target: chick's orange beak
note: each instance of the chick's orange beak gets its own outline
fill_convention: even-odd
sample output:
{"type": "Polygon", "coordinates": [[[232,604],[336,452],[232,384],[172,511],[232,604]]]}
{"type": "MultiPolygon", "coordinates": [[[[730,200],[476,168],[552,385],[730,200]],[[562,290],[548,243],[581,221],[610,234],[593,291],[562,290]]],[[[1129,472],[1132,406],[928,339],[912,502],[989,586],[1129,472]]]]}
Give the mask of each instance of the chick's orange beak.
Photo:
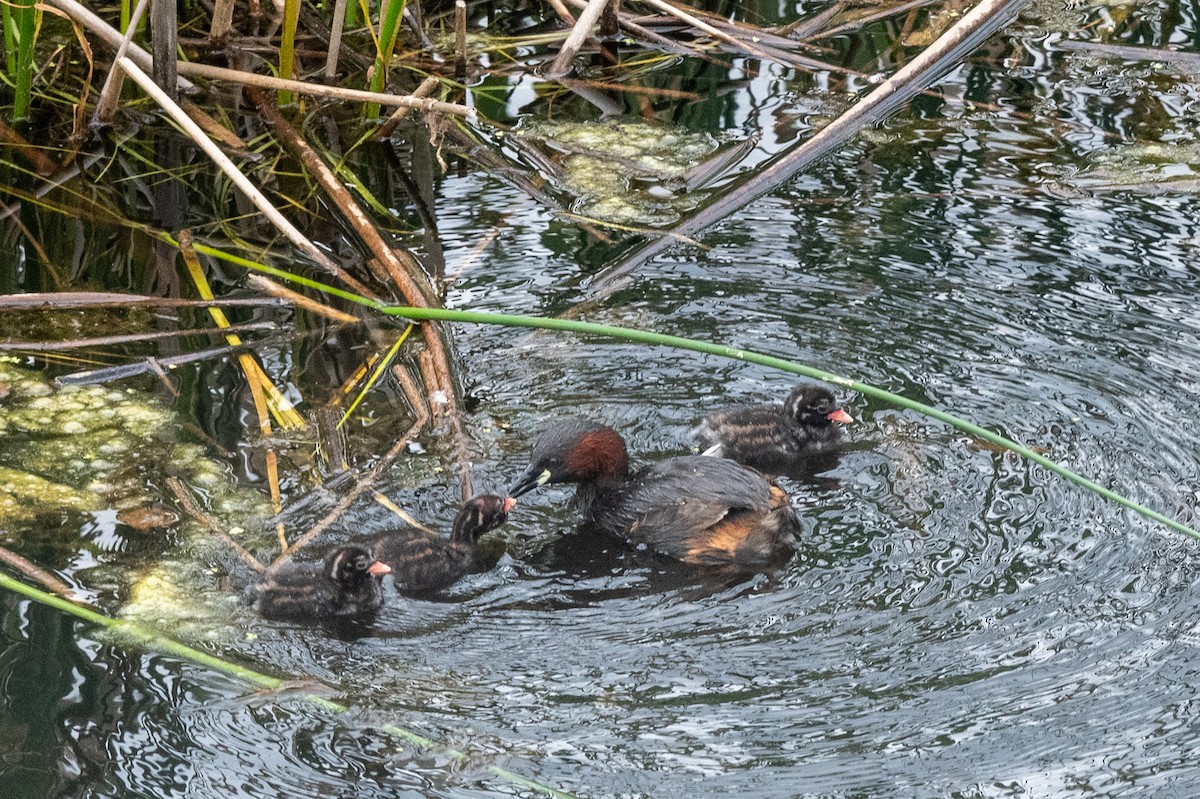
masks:
{"type": "Polygon", "coordinates": [[[512,497],[505,497],[503,504],[503,512],[506,513],[510,512],[513,507],[517,504],[517,500],[512,497]]]}
{"type": "Polygon", "coordinates": [[[369,566],[367,570],[370,575],[381,576],[391,573],[392,570],[390,566],[382,562],[376,561],[369,566]]]}
{"type": "Polygon", "coordinates": [[[854,422],[853,417],[844,410],[839,408],[826,416],[827,420],[844,424],[849,424],[854,422]]]}

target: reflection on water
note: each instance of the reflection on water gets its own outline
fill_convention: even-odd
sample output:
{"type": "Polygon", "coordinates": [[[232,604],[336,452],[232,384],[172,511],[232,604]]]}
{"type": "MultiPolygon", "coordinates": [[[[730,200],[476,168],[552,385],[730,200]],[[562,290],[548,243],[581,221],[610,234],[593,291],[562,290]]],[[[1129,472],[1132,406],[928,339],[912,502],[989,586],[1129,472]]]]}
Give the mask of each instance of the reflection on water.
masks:
{"type": "MultiPolygon", "coordinates": [[[[52,612],[5,595],[0,658],[0,771],[12,797],[488,796],[522,792],[488,776],[493,763],[590,796],[918,797],[1191,795],[1195,791],[1196,688],[1200,667],[1196,545],[936,422],[862,398],[850,398],[850,447],[821,474],[784,477],[808,533],[796,559],[770,575],[713,574],[634,552],[579,528],[565,491],[547,491],[516,508],[497,567],[430,599],[391,598],[375,620],[338,630],[262,622],[238,607],[231,620],[245,634],[220,650],[236,660],[329,683],[356,708],[337,719],[289,696],[263,697],[189,664],[108,645],[52,612]],[[406,749],[377,730],[394,720],[469,751],[466,765],[406,749]]],[[[737,344],[856,377],[990,426],[1141,502],[1194,523],[1200,494],[1200,322],[1195,312],[1197,203],[1190,195],[1064,194],[1059,179],[1110,147],[1091,74],[1033,37],[1007,40],[1038,66],[963,68],[929,98],[712,233],[708,252],[690,248],[650,262],[635,283],[589,312],[587,318],[737,344]]],[[[520,471],[543,420],[569,412],[605,420],[623,433],[637,463],[689,451],[691,426],[715,408],[777,399],[792,379],[740,363],[554,334],[458,326],[454,334],[474,412],[468,419],[477,490],[500,488],[520,471]]],[[[472,251],[483,213],[508,220],[486,259],[457,274],[451,306],[550,314],[581,298],[605,253],[516,191],[471,174],[443,182],[437,212],[449,273],[472,251]]],[[[443,476],[449,444],[432,436],[382,486],[419,516],[447,529],[458,489],[443,476]]],[[[743,129],[773,118],[779,141],[795,137],[797,122],[761,75],[728,97],[718,128],[743,129]]],[[[239,378],[200,366],[194,416],[225,449],[241,450],[237,421],[211,397],[239,378]]],[[[24,553],[75,576],[122,561],[122,546],[37,549],[27,530],[24,553]]],[[[393,523],[387,511],[364,502],[349,511],[340,534],[374,533],[393,523]]],[[[1110,63],[1111,102],[1136,108],[1142,65],[1127,76],[1110,63]]],[[[1173,138],[1195,146],[1187,116],[1168,105],[1157,119],[1173,138]]],[[[314,352],[299,380],[335,386],[342,378],[314,352]]],[[[368,430],[356,458],[408,423],[398,417],[368,430]]],[[[1194,106],[1194,86],[1163,87],[1194,106]]],[[[317,506],[289,524],[299,529],[324,511],[317,506]]]]}

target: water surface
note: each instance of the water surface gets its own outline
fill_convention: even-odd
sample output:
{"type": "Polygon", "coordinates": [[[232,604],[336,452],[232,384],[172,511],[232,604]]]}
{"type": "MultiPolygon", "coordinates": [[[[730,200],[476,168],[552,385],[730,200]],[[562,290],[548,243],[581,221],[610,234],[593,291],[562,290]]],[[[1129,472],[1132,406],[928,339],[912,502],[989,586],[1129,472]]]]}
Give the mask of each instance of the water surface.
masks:
{"type": "MultiPolygon", "coordinates": [[[[486,770],[495,763],[584,796],[927,797],[1181,797],[1194,795],[1200,592],[1195,586],[1196,544],[942,424],[859,396],[842,396],[859,423],[839,464],[813,479],[787,481],[807,533],[797,557],[776,573],[734,579],[647,557],[578,533],[563,489],[528,496],[501,533],[508,549],[494,570],[467,579],[438,601],[395,598],[373,623],[345,630],[267,623],[233,609],[234,634],[201,644],[258,669],[328,682],[355,709],[336,718],[289,693],[268,697],[199,667],[112,643],[57,613],[6,593],[0,656],[0,771],[14,797],[523,796],[486,770]],[[469,752],[467,764],[399,745],[377,727],[394,721],[469,752]]],[[[703,237],[708,249],[678,248],[642,266],[632,284],[592,306],[584,318],[733,344],[852,376],[993,428],[1146,505],[1195,525],[1200,483],[1200,319],[1195,312],[1198,201],[1190,194],[1108,189],[1190,172],[1196,159],[1144,148],[1159,142],[1195,147],[1196,88],[1153,66],[1054,50],[1053,20],[1035,11],[910,108],[703,237]]],[[[452,332],[471,411],[466,422],[477,490],[500,490],[524,468],[530,442],[551,417],[582,413],[618,427],[639,462],[688,451],[690,427],[716,407],[783,398],[791,378],[745,363],[566,335],[455,325],[452,332]]],[[[451,284],[448,307],[554,315],[589,297],[611,251],[495,176],[451,173],[438,183],[434,209],[451,284]],[[482,260],[469,257],[484,228],[505,225],[482,260]]],[[[661,107],[655,117],[691,130],[763,141],[743,168],[812,129],[825,81],[770,68],[700,102],[661,107]]],[[[115,612],[125,593],[103,579],[139,553],[109,524],[110,546],[97,545],[97,517],[65,514],[8,532],[2,541],[80,584],[115,612]]],[[[191,366],[176,411],[230,451],[229,474],[266,493],[238,408],[240,376],[225,363],[191,366]]],[[[424,435],[424,450],[391,469],[380,488],[421,518],[447,526],[458,500],[447,436],[424,435]]],[[[319,341],[264,349],[262,358],[306,398],[343,377],[319,341]]],[[[405,407],[391,394],[368,404],[375,426],[351,433],[351,452],[364,463],[410,423],[405,407]]],[[[336,531],[351,538],[395,524],[388,510],[363,500],[336,531]]],[[[532,94],[514,92],[508,114],[545,113],[532,94]]],[[[1149,24],[1137,43],[1162,46],[1171,36],[1149,24]]],[[[288,523],[300,531],[325,511],[317,506],[288,523]]],[[[250,575],[234,561],[219,562],[238,584],[250,575]]]]}

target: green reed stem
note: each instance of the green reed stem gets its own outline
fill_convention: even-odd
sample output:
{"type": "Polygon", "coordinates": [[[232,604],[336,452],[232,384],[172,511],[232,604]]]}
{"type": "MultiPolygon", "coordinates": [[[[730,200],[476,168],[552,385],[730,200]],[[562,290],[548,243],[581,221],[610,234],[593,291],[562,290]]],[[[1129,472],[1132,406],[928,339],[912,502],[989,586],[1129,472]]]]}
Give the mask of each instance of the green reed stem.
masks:
{"type": "Polygon", "coordinates": [[[16,57],[17,48],[16,41],[16,24],[12,11],[12,4],[3,2],[0,6],[0,22],[3,26],[3,38],[5,50],[5,72],[15,80],[17,66],[16,57]]]}
{"type": "Polygon", "coordinates": [[[653,345],[683,349],[757,364],[843,386],[859,393],[932,417],[1039,464],[1054,473],[1102,497],[1194,538],[1200,539],[1200,532],[1111,490],[1012,440],[955,415],[859,381],[792,361],[724,345],[621,327],[568,320],[465,311],[391,306],[380,308],[380,312],[416,321],[435,320],[545,329],[597,335],[653,345]]]}
{"type": "Polygon", "coordinates": [[[34,0],[14,0],[14,13],[17,31],[16,42],[17,46],[14,98],[13,117],[14,121],[28,120],[31,104],[37,13],[34,0]]]}
{"type": "MultiPolygon", "coordinates": [[[[384,6],[381,11],[380,29],[377,54],[369,87],[371,92],[382,92],[385,88],[388,69],[394,50],[406,0],[384,0],[384,6]]],[[[380,115],[380,105],[372,103],[367,105],[364,113],[367,119],[374,119],[380,115]]]]}
{"type": "MultiPolygon", "coordinates": [[[[0,571],[0,589],[6,589],[105,629],[131,644],[170,655],[230,676],[257,687],[275,690],[284,685],[284,680],[247,668],[193,648],[134,623],[109,617],[91,609],[26,584],[0,571]]],[[[379,728],[393,736],[415,745],[440,752],[458,761],[467,761],[469,757],[466,753],[446,747],[417,733],[394,724],[384,724],[379,728]]],[[[487,768],[492,774],[514,784],[534,790],[556,799],[577,799],[573,795],[548,786],[499,766],[492,765],[487,768]]],[[[303,699],[313,705],[333,713],[342,713],[350,710],[349,706],[312,694],[306,694],[303,699]]]]}
{"type": "Polygon", "coordinates": [[[1181,533],[1200,540],[1200,532],[1111,490],[1012,440],[952,414],[856,380],[792,361],[729,346],[617,326],[563,319],[433,308],[390,306],[289,272],[228,255],[207,246],[204,252],[376,310],[381,313],[414,321],[431,320],[564,331],[692,351],[756,364],[832,383],[939,420],[995,445],[1013,452],[1094,493],[1181,533]]]}
{"type": "MultiPolygon", "coordinates": [[[[294,54],[295,38],[298,26],[298,18],[300,7],[300,0],[285,0],[284,6],[283,23],[279,54],[279,76],[284,79],[292,79],[294,75],[294,54]]],[[[295,100],[295,94],[289,90],[280,90],[277,95],[277,105],[282,108],[292,105],[295,100]]]]}

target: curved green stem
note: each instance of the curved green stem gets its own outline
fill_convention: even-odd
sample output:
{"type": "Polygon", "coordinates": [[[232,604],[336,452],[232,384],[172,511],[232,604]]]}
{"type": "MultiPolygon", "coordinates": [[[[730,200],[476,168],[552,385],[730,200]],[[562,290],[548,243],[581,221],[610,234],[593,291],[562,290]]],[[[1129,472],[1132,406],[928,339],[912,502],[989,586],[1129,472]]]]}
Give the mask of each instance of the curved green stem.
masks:
{"type": "Polygon", "coordinates": [[[571,320],[427,308],[379,306],[380,312],[417,321],[425,319],[567,331],[575,333],[596,335],[636,342],[693,351],[757,364],[832,383],[939,420],[1037,463],[1058,475],[1103,497],[1194,538],[1200,539],[1200,532],[1111,490],[1020,444],[962,418],[882,389],[842,376],[784,359],[728,346],[633,329],[571,320]]]}
{"type": "MultiPolygon", "coordinates": [[[[104,628],[120,638],[138,646],[162,652],[233,677],[255,686],[272,690],[280,688],[284,683],[282,679],[255,671],[193,648],[134,623],[106,616],[96,611],[28,585],[0,571],[0,588],[24,595],[38,602],[104,628]]],[[[469,757],[466,753],[446,747],[417,733],[394,724],[384,724],[379,728],[395,737],[424,748],[438,751],[458,761],[467,761],[469,757]]],[[[556,799],[576,799],[573,795],[548,786],[497,765],[491,765],[487,768],[493,774],[514,784],[534,790],[556,799]]],[[[346,712],[350,707],[313,694],[302,697],[309,703],[334,713],[346,712]]]]}
{"type": "Polygon", "coordinates": [[[1200,539],[1200,532],[1111,490],[1016,442],[957,416],[859,381],[784,359],[729,346],[617,326],[554,318],[416,307],[391,306],[275,268],[231,256],[214,248],[203,247],[205,253],[374,309],[378,312],[415,321],[432,320],[564,331],[687,350],[753,363],[836,384],[942,421],[981,439],[1013,452],[1090,491],[1186,535],[1200,539]]]}

